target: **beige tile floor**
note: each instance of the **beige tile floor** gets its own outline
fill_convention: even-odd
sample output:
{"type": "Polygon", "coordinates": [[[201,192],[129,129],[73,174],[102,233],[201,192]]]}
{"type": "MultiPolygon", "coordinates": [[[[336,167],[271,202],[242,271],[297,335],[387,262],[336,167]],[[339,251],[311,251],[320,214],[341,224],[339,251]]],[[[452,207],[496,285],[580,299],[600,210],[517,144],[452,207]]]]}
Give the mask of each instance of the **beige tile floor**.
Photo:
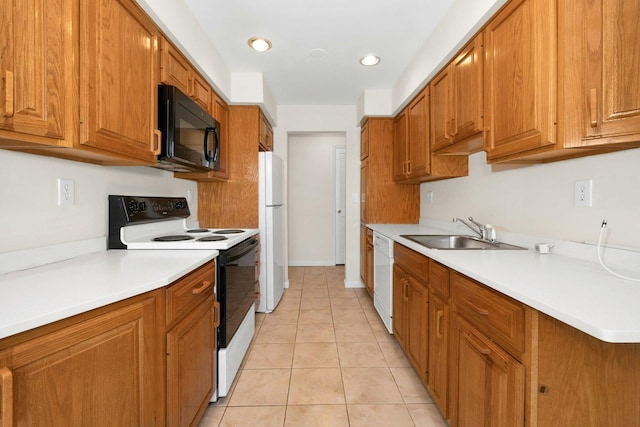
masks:
{"type": "Polygon", "coordinates": [[[445,422],[393,336],[387,333],[374,308],[371,299],[364,289],[344,289],[344,267],[294,267],[289,269],[290,286],[274,313],[256,315],[256,334],[229,396],[210,404],[200,423],[200,427],[247,426],[253,427],[278,426],[374,427],[379,426],[447,426],[445,422]]]}

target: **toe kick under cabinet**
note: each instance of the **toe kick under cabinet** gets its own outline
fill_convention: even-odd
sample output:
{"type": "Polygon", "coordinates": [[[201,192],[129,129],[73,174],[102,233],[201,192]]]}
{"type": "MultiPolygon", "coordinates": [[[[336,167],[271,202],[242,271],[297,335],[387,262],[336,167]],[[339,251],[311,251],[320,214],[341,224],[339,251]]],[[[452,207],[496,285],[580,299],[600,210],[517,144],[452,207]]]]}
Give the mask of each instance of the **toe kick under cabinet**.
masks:
{"type": "Polygon", "coordinates": [[[421,254],[396,243],[394,250],[396,261],[394,268],[394,332],[439,409],[452,427],[478,426],[507,427],[522,426],[640,426],[640,343],[619,344],[601,341],[435,261],[421,254]],[[427,317],[422,310],[409,310],[412,295],[429,312],[427,317]],[[414,291],[428,287],[428,296],[414,291]],[[428,340],[423,339],[427,330],[428,340]]]}
{"type": "Polygon", "coordinates": [[[197,425],[208,403],[215,384],[215,331],[218,312],[213,291],[215,280],[214,262],[209,262],[168,286],[15,335],[0,340],[0,426],[182,426],[197,425]]]}

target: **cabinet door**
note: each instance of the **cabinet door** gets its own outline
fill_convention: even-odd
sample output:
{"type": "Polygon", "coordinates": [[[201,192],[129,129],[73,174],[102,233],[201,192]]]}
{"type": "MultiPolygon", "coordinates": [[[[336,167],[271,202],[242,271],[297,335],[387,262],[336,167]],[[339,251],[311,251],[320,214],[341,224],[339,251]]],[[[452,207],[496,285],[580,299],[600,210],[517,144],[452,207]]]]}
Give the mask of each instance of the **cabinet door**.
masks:
{"type": "Polygon", "coordinates": [[[452,99],[451,90],[451,67],[447,66],[430,82],[431,106],[431,133],[432,149],[435,151],[445,147],[453,143],[453,137],[451,133],[451,129],[452,108],[451,103],[452,99]]]}
{"type": "Polygon", "coordinates": [[[82,59],[80,69],[80,143],[85,146],[116,153],[153,164],[159,147],[156,132],[157,126],[158,42],[156,27],[135,3],[127,0],[80,2],[80,55],[82,59]]]}
{"type": "Polygon", "coordinates": [[[425,176],[430,173],[430,164],[431,156],[429,126],[429,87],[416,97],[408,107],[408,178],[417,178],[425,176]]]}
{"type": "Polygon", "coordinates": [[[449,369],[448,365],[449,345],[449,306],[433,293],[430,293],[429,306],[429,334],[428,357],[428,387],[430,394],[445,418],[448,417],[448,384],[449,378],[448,373],[449,369]]]}
{"type": "Polygon", "coordinates": [[[408,299],[408,287],[409,285],[406,274],[403,269],[396,264],[393,264],[393,295],[392,310],[393,314],[392,318],[393,324],[393,331],[396,338],[401,346],[406,352],[406,339],[407,318],[406,307],[408,299]]]}
{"type": "Polygon", "coordinates": [[[484,32],[485,49],[484,80],[484,103],[485,147],[489,160],[555,144],[556,100],[556,2],[545,0],[514,0],[489,22],[484,32]]]}
{"type": "Polygon", "coordinates": [[[452,338],[452,371],[451,416],[452,426],[477,426],[512,427],[524,425],[524,367],[516,360],[458,316],[456,316],[452,338]]]}
{"type": "Polygon", "coordinates": [[[423,382],[426,384],[427,379],[428,337],[428,325],[429,321],[428,314],[428,290],[426,286],[411,275],[407,275],[407,279],[409,283],[408,290],[407,313],[407,354],[423,382]]]}
{"type": "MultiPolygon", "coordinates": [[[[30,135],[45,137],[57,144],[59,140],[73,137],[71,123],[76,117],[66,115],[66,111],[72,112],[71,104],[74,85],[74,56],[72,34],[77,24],[72,17],[73,2],[68,0],[30,1],[1,0],[0,5],[2,12],[0,19],[0,38],[2,45],[0,52],[0,130],[4,129],[30,135]]],[[[17,134],[10,137],[20,139],[21,135],[17,134]]]]}
{"type": "Polygon", "coordinates": [[[229,175],[228,169],[229,161],[229,111],[228,106],[224,100],[218,96],[215,92],[211,91],[212,101],[213,117],[220,123],[220,133],[219,137],[220,147],[220,163],[219,170],[211,172],[209,173],[218,178],[224,179],[228,179],[229,175]]]}
{"type": "Polygon", "coordinates": [[[260,112],[260,118],[259,147],[264,151],[272,151],[273,147],[273,131],[268,121],[262,112],[260,112]]]}
{"type": "Polygon", "coordinates": [[[451,64],[452,75],[450,131],[456,141],[462,140],[479,133],[483,130],[482,124],[483,86],[482,38],[482,33],[479,33],[460,53],[451,64]]]}
{"type": "Polygon", "coordinates": [[[369,156],[369,129],[367,123],[364,123],[361,129],[360,152],[360,159],[362,160],[369,156]]]}
{"type": "Polygon", "coordinates": [[[190,426],[197,422],[207,406],[215,388],[215,372],[216,356],[215,327],[216,315],[213,295],[188,315],[167,333],[167,425],[174,426],[190,426]]]}
{"type": "Polygon", "coordinates": [[[374,252],[372,231],[368,229],[367,230],[366,261],[366,269],[365,282],[366,288],[370,296],[373,298],[374,290],[374,252]]]}
{"type": "Polygon", "coordinates": [[[162,83],[172,85],[176,87],[185,94],[189,94],[189,79],[191,70],[191,66],[181,53],[169,42],[162,37],[160,49],[160,79],[162,83]]]}
{"type": "Polygon", "coordinates": [[[367,239],[366,230],[367,230],[366,226],[362,223],[360,227],[360,276],[362,283],[366,286],[367,279],[366,277],[368,268],[367,267],[367,239]]]}
{"type": "Polygon", "coordinates": [[[361,199],[360,202],[360,218],[361,222],[366,223],[368,222],[367,213],[367,202],[368,166],[369,160],[368,158],[361,161],[360,182],[361,199]]]}
{"type": "Polygon", "coordinates": [[[589,111],[585,123],[585,138],[596,138],[614,136],[638,142],[640,138],[640,82],[638,64],[640,53],[638,22],[640,15],[640,2],[632,0],[597,0],[585,5],[586,46],[580,52],[584,61],[583,67],[587,76],[584,98],[588,100],[589,111]]]}
{"type": "Polygon", "coordinates": [[[394,122],[393,154],[393,181],[401,181],[407,178],[407,144],[408,122],[407,107],[395,117],[394,122]]]}
{"type": "Polygon", "coordinates": [[[157,426],[164,425],[164,384],[161,328],[156,316],[161,313],[159,292],[147,295],[106,313],[21,343],[0,354],[0,368],[8,359],[13,383],[13,421],[15,426],[157,426]]]}

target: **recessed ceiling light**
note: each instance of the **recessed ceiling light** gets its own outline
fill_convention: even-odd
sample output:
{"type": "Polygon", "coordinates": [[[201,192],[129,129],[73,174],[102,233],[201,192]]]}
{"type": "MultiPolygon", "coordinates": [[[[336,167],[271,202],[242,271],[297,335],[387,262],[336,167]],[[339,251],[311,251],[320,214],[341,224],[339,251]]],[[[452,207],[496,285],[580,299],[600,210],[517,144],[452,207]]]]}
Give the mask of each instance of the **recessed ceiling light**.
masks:
{"type": "Polygon", "coordinates": [[[271,42],[267,39],[260,37],[253,37],[248,40],[248,45],[252,48],[257,51],[262,52],[269,50],[272,46],[271,42]]]}
{"type": "Polygon", "coordinates": [[[372,66],[376,65],[380,62],[380,58],[378,56],[372,55],[368,55],[360,59],[360,63],[364,66],[372,66]]]}

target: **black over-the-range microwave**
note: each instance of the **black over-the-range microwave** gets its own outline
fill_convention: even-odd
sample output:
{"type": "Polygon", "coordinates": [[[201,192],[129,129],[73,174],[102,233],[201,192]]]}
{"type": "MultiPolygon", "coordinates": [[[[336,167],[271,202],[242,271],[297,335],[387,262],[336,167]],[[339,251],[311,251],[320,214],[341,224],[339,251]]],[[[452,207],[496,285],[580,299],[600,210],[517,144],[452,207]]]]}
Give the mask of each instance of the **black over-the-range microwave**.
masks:
{"type": "Polygon", "coordinates": [[[188,96],[175,87],[168,85],[158,85],[158,127],[161,132],[161,152],[158,158],[157,168],[179,172],[199,172],[220,169],[220,125],[211,115],[197,104],[188,96]]]}

